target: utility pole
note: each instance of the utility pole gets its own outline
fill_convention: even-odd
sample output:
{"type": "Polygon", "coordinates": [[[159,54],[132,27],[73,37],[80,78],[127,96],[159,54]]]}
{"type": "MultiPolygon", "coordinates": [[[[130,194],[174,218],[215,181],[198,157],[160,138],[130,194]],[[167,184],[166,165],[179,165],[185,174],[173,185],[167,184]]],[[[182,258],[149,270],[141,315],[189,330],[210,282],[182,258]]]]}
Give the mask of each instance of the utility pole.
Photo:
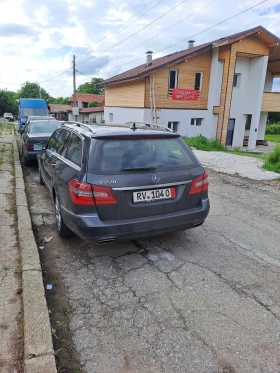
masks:
{"type": "Polygon", "coordinates": [[[39,92],[39,98],[41,99],[42,98],[41,95],[41,88],[42,87],[38,86],[39,92]]]}
{"type": "MultiPolygon", "coordinates": [[[[73,81],[74,97],[74,107],[75,107],[79,106],[77,105],[76,94],[76,64],[75,60],[76,56],[74,54],[73,56],[73,81]]],[[[77,115],[75,115],[75,119],[77,123],[77,115]]]]}

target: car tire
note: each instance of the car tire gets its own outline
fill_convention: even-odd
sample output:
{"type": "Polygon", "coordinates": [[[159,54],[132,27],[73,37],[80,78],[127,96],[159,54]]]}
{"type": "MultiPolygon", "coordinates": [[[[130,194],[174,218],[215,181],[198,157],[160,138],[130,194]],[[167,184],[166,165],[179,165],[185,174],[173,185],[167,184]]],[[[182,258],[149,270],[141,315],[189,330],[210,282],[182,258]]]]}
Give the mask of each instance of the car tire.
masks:
{"type": "Polygon", "coordinates": [[[39,171],[39,183],[40,185],[44,185],[44,182],[42,177],[41,170],[40,166],[38,167],[39,171]]]}
{"type": "Polygon", "coordinates": [[[60,205],[57,196],[55,196],[55,211],[56,225],[58,233],[61,237],[68,237],[73,235],[73,233],[65,224],[62,217],[60,210],[60,205]]]}

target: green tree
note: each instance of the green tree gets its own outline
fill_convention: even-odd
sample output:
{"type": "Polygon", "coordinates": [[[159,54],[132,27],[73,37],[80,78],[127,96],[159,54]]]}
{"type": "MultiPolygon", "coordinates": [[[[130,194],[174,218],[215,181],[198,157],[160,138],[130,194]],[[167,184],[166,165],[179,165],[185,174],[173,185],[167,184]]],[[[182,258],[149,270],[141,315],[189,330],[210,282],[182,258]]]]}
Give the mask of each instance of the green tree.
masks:
{"type": "Polygon", "coordinates": [[[92,94],[96,94],[103,95],[104,93],[104,87],[100,86],[97,86],[97,84],[102,82],[104,80],[101,78],[99,78],[93,77],[90,82],[86,82],[86,83],[80,85],[77,90],[78,93],[92,94]]]}
{"type": "MultiPolygon", "coordinates": [[[[17,93],[17,98],[40,98],[40,87],[38,83],[34,83],[27,81],[22,85],[22,86],[20,90],[17,93]]],[[[45,100],[45,101],[49,103],[49,99],[50,101],[52,98],[47,91],[43,88],[41,88],[41,98],[45,100]]]]}
{"type": "Polygon", "coordinates": [[[89,102],[88,107],[100,107],[103,106],[96,101],[91,101],[93,102],[89,102]]]}
{"type": "Polygon", "coordinates": [[[276,123],[280,123],[280,113],[278,112],[269,112],[268,115],[268,123],[271,124],[276,123]]]}
{"type": "Polygon", "coordinates": [[[69,104],[68,99],[69,101],[69,97],[63,98],[64,97],[60,97],[56,98],[52,97],[48,100],[48,103],[53,104],[69,104]]]}
{"type": "Polygon", "coordinates": [[[4,90],[0,90],[0,115],[2,116],[5,112],[9,112],[15,115],[15,113],[16,115],[18,110],[17,109],[16,96],[15,92],[4,90]]]}

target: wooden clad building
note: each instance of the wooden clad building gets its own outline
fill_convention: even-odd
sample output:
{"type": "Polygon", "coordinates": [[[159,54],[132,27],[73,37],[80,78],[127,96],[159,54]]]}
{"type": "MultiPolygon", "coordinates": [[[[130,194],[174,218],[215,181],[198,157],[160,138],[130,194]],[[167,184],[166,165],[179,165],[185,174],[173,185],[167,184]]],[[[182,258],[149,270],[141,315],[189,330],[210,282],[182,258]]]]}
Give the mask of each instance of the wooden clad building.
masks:
{"type": "Polygon", "coordinates": [[[280,76],[280,55],[279,38],[261,26],[195,47],[190,40],[188,49],[153,60],[151,51],[147,52],[147,63],[103,81],[105,88],[105,99],[104,118],[106,122],[119,123],[130,121],[155,122],[161,125],[167,126],[183,135],[190,137],[200,135],[210,138],[217,138],[222,144],[230,146],[242,146],[245,137],[249,148],[255,148],[257,140],[264,140],[264,135],[268,111],[280,111],[280,95],[271,92],[274,77],[280,76]]]}

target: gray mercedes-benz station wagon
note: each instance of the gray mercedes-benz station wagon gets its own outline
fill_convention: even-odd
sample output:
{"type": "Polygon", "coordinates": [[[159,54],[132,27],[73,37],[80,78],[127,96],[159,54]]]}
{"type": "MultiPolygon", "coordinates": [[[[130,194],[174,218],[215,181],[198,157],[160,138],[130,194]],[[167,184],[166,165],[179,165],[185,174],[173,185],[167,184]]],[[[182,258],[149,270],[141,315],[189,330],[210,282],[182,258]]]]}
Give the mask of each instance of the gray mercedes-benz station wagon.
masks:
{"type": "Polygon", "coordinates": [[[99,244],[122,240],[128,240],[154,236],[195,227],[202,225],[208,214],[210,206],[208,196],[208,176],[194,154],[177,133],[155,125],[134,123],[125,125],[90,125],[69,122],[64,124],[54,132],[43,151],[38,156],[40,182],[45,184],[49,190],[54,202],[58,232],[62,236],[68,236],[74,233],[85,240],[99,244]]]}

